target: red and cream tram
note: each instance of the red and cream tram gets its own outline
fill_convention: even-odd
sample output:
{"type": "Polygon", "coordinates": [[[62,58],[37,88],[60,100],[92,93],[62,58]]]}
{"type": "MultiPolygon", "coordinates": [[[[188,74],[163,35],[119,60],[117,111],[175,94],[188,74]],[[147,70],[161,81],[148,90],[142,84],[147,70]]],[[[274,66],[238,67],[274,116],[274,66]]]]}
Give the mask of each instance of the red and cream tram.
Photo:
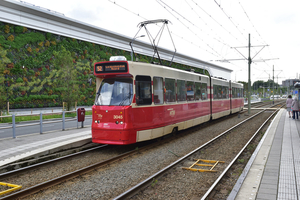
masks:
{"type": "Polygon", "coordinates": [[[94,63],[94,74],[96,77],[96,96],[95,103],[93,107],[92,136],[92,141],[96,143],[124,145],[149,140],[163,136],[177,130],[183,130],[210,120],[218,118],[242,110],[244,104],[242,84],[234,83],[225,80],[214,78],[204,75],[159,65],[137,62],[127,61],[124,57],[120,60],[94,63]]]}

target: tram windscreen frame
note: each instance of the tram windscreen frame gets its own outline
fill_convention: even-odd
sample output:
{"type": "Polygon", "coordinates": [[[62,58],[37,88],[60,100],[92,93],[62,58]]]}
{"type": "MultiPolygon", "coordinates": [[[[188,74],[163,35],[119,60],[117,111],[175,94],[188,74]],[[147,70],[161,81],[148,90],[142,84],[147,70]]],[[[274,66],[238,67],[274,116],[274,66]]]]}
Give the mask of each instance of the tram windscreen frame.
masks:
{"type": "Polygon", "coordinates": [[[96,63],[95,66],[95,74],[112,73],[124,73],[128,72],[128,63],[126,62],[105,62],[103,63],[96,63]]]}

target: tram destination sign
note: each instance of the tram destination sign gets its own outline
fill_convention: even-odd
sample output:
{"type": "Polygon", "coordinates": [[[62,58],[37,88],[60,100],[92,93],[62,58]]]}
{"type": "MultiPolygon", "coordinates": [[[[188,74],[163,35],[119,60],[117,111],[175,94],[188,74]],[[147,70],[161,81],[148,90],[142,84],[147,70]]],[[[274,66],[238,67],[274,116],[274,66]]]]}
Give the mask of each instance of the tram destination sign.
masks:
{"type": "Polygon", "coordinates": [[[128,70],[127,62],[106,62],[104,63],[96,63],[95,66],[95,74],[110,73],[120,73],[127,72],[128,70]]]}

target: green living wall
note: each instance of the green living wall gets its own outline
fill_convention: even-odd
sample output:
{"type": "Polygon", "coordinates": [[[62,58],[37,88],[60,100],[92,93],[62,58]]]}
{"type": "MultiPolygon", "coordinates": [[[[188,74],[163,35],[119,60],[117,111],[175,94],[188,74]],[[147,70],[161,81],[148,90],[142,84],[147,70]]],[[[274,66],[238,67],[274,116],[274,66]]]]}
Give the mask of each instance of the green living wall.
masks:
{"type": "MultiPolygon", "coordinates": [[[[87,42],[45,32],[35,30],[20,26],[0,22],[0,96],[2,99],[0,110],[4,108],[8,99],[10,103],[10,108],[23,108],[46,107],[62,106],[62,101],[61,92],[64,88],[59,87],[55,81],[56,77],[54,71],[58,70],[60,66],[55,66],[53,61],[55,60],[54,52],[60,52],[63,47],[70,52],[73,59],[74,69],[78,71],[77,83],[80,89],[78,96],[79,97],[77,105],[81,105],[92,106],[95,96],[95,78],[93,75],[93,66],[95,62],[104,61],[109,60],[110,56],[119,55],[125,56],[127,60],[131,60],[130,52],[87,42]],[[92,78],[92,84],[87,83],[90,78],[92,78]]],[[[136,54],[140,62],[150,62],[153,58],[146,56],[136,54]]],[[[190,69],[191,67],[175,63],[171,67],[182,69],[190,69]]],[[[195,68],[194,71],[202,73],[201,69],[195,68]]],[[[169,65],[169,61],[163,61],[163,64],[169,65]]],[[[159,62],[156,58],[154,61],[159,62]]]]}

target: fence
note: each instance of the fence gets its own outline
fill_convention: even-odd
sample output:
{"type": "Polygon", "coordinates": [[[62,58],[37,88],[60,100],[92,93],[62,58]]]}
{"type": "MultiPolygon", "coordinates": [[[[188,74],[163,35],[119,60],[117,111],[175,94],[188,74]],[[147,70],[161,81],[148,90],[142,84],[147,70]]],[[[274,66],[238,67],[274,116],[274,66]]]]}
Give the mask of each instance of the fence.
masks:
{"type": "MultiPolygon", "coordinates": [[[[44,113],[36,114],[25,114],[15,115],[15,114],[4,116],[0,116],[1,121],[4,118],[12,118],[12,125],[4,126],[0,126],[0,130],[7,129],[11,129],[12,127],[12,137],[15,138],[16,138],[16,128],[40,125],[40,134],[44,133],[43,132],[43,124],[60,123],[62,122],[62,131],[66,130],[65,129],[65,123],[69,121],[77,121],[77,129],[78,127],[78,117],[76,109],[75,111],[69,111],[55,112],[43,114],[44,113]],[[26,124],[20,125],[16,125],[16,115],[17,117],[32,116],[39,116],[39,122],[28,123],[26,124]],[[43,121],[43,115],[55,115],[53,114],[62,115],[62,119],[60,120],[56,120],[59,119],[61,118],[53,118],[52,121],[46,120],[43,121]],[[66,119],[65,114],[68,113],[73,113],[75,112],[76,114],[76,118],[66,119]]],[[[85,117],[86,119],[92,117],[85,117]]],[[[82,121],[82,128],[84,127],[82,121]]],[[[85,110],[88,111],[92,111],[90,110],[85,110]]]]}

